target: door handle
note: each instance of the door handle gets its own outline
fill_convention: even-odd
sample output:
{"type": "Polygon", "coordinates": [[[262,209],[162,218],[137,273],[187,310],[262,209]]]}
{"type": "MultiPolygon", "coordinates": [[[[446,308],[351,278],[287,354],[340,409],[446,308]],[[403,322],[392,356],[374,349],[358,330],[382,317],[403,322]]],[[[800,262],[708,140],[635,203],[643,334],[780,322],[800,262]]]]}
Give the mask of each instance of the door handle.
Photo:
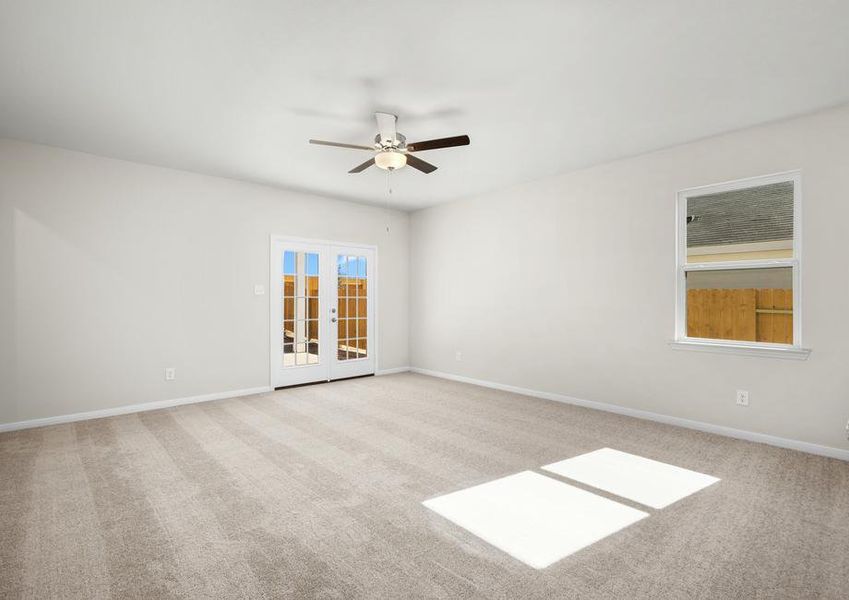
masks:
{"type": "Polygon", "coordinates": [[[335,317],[334,316],[331,320],[332,323],[336,323],[337,322],[337,318],[335,317]]]}

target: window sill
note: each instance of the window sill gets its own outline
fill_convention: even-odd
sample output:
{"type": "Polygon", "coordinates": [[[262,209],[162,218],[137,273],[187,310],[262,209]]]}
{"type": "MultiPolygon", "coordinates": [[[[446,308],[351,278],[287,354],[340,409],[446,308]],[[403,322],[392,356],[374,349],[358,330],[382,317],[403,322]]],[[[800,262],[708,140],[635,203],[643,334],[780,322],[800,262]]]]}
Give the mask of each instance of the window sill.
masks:
{"type": "Polygon", "coordinates": [[[716,353],[797,360],[806,360],[811,353],[811,349],[793,346],[779,345],[755,344],[702,340],[683,339],[668,342],[674,349],[716,353]]]}

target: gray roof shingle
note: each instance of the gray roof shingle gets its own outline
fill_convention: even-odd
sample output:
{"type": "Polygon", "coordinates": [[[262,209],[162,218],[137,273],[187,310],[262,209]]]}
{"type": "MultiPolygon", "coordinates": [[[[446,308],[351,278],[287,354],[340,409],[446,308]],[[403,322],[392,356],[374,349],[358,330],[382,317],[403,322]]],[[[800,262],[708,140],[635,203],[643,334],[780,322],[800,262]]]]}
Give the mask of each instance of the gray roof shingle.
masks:
{"type": "Polygon", "coordinates": [[[739,244],[793,239],[793,182],[781,182],[762,186],[688,198],[687,217],[687,247],[733,244],[739,244]]]}

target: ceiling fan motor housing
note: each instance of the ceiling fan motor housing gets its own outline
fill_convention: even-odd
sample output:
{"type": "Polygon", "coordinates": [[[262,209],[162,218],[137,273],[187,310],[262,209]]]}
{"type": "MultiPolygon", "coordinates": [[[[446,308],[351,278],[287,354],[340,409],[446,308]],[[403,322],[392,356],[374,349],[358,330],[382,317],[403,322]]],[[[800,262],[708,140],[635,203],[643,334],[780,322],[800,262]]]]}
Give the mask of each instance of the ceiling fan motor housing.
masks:
{"type": "Polygon", "coordinates": [[[395,136],[395,140],[385,143],[381,141],[381,135],[379,134],[375,136],[375,144],[378,149],[391,150],[400,150],[402,151],[406,149],[406,137],[402,134],[396,132],[395,136]]]}
{"type": "Polygon", "coordinates": [[[385,170],[392,171],[403,167],[407,164],[406,147],[406,137],[396,131],[393,140],[383,140],[381,134],[375,135],[375,146],[377,152],[374,159],[376,166],[385,170]]]}

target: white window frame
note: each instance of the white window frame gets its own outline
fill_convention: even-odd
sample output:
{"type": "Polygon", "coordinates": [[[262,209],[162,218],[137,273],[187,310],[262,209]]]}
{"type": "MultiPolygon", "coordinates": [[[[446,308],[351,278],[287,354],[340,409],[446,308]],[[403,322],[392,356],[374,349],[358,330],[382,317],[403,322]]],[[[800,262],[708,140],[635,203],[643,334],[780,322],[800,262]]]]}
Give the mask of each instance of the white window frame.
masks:
{"type": "Polygon", "coordinates": [[[673,348],[805,360],[811,351],[802,345],[801,244],[801,198],[801,172],[797,170],[685,189],[678,192],[676,199],[676,295],[675,336],[671,344],[673,348]],[[687,337],[687,305],[686,273],[693,271],[769,268],[788,267],[792,269],[793,287],[793,344],[782,344],[687,337]],[[793,214],[793,254],[792,258],[737,261],[707,262],[687,262],[687,203],[691,197],[763,186],[783,182],[792,182],[794,203],[793,214]]]}

